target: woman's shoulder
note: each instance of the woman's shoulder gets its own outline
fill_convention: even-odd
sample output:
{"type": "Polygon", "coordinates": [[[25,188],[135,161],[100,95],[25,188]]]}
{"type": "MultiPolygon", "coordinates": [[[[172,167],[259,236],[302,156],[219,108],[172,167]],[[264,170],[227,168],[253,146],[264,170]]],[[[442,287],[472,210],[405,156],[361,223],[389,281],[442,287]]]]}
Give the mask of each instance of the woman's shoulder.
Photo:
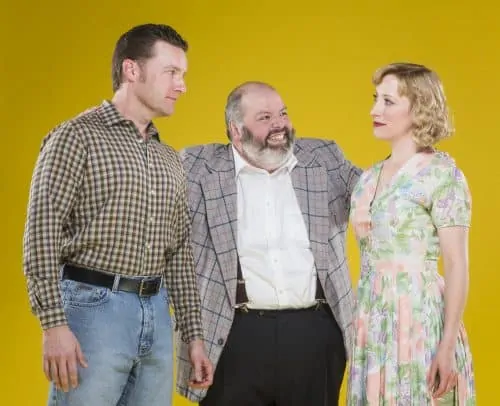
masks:
{"type": "Polygon", "coordinates": [[[448,173],[462,172],[456,160],[450,153],[442,151],[437,151],[433,153],[433,156],[429,163],[429,165],[434,173],[438,175],[448,173]]]}
{"type": "Polygon", "coordinates": [[[436,185],[460,182],[467,182],[465,175],[463,171],[458,164],[455,158],[449,153],[442,151],[436,151],[429,164],[430,174],[436,185]]]}
{"type": "Polygon", "coordinates": [[[444,169],[448,168],[452,168],[457,166],[455,158],[449,153],[448,152],[436,150],[437,151],[433,152],[432,158],[430,162],[430,165],[444,169]]]}

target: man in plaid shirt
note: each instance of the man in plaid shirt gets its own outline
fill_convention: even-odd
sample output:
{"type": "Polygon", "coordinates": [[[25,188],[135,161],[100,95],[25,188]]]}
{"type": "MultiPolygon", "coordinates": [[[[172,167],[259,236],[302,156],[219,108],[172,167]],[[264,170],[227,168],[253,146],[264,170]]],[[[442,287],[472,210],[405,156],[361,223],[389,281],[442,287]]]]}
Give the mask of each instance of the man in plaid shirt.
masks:
{"type": "Polygon", "coordinates": [[[176,99],[186,91],[184,77],[187,67],[187,42],[172,28],[166,25],[146,24],[133,28],[121,36],[115,47],[112,66],[114,98],[57,126],[44,139],[32,179],[24,238],[24,267],[32,310],[39,319],[43,330],[44,371],[51,384],[49,405],[94,406],[129,405],[165,406],[171,404],[173,385],[173,342],[169,305],[173,306],[181,339],[189,348],[193,387],[209,387],[212,379],[212,366],[205,353],[200,315],[200,303],[190,242],[190,217],[186,197],[186,181],[178,154],[170,147],[161,143],[152,119],[173,114],[176,99]]]}

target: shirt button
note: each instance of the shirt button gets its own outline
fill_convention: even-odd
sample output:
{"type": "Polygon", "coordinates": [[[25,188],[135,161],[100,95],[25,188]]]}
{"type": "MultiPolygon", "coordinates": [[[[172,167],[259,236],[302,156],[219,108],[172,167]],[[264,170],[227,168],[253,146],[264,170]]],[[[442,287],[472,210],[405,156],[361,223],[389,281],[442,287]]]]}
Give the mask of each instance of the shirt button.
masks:
{"type": "Polygon", "coordinates": [[[218,345],[222,346],[224,344],[224,340],[223,338],[219,338],[217,344],[218,342],[218,345]]]}

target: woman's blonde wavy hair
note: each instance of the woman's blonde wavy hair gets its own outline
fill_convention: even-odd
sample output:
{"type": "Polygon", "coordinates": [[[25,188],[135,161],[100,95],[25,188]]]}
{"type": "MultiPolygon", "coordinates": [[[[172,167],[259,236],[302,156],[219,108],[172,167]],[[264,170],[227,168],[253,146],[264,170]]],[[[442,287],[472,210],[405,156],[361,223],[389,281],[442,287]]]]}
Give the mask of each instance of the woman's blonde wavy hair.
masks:
{"type": "Polygon", "coordinates": [[[376,86],[381,83],[385,76],[392,75],[396,77],[398,81],[398,88],[400,96],[404,96],[409,99],[411,112],[413,116],[413,137],[418,146],[424,148],[432,146],[439,141],[450,136],[454,132],[443,86],[437,74],[425,66],[411,63],[392,63],[377,69],[372,78],[372,83],[376,86]]]}

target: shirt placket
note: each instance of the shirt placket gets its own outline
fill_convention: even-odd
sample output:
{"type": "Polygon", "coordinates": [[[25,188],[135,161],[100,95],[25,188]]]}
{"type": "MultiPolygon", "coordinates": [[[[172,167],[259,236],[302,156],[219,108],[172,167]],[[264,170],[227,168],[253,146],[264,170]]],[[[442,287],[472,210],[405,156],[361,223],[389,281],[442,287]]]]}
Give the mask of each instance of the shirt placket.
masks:
{"type": "Polygon", "coordinates": [[[275,281],[275,293],[279,307],[283,305],[287,302],[286,279],[284,274],[282,252],[280,247],[283,239],[282,231],[284,226],[283,209],[287,203],[283,198],[285,191],[281,186],[282,184],[282,175],[280,170],[270,176],[270,188],[269,193],[272,193],[273,211],[273,215],[272,224],[274,224],[274,232],[273,239],[274,243],[271,258],[274,271],[275,281]]]}
{"type": "Polygon", "coordinates": [[[155,179],[153,175],[154,171],[154,161],[153,156],[154,148],[150,139],[146,140],[142,139],[142,151],[144,162],[144,167],[146,182],[146,192],[142,198],[145,199],[144,226],[144,231],[142,244],[143,250],[140,266],[140,273],[142,274],[149,273],[153,264],[154,244],[154,229],[155,213],[154,206],[156,194],[156,190],[155,179]]]}

